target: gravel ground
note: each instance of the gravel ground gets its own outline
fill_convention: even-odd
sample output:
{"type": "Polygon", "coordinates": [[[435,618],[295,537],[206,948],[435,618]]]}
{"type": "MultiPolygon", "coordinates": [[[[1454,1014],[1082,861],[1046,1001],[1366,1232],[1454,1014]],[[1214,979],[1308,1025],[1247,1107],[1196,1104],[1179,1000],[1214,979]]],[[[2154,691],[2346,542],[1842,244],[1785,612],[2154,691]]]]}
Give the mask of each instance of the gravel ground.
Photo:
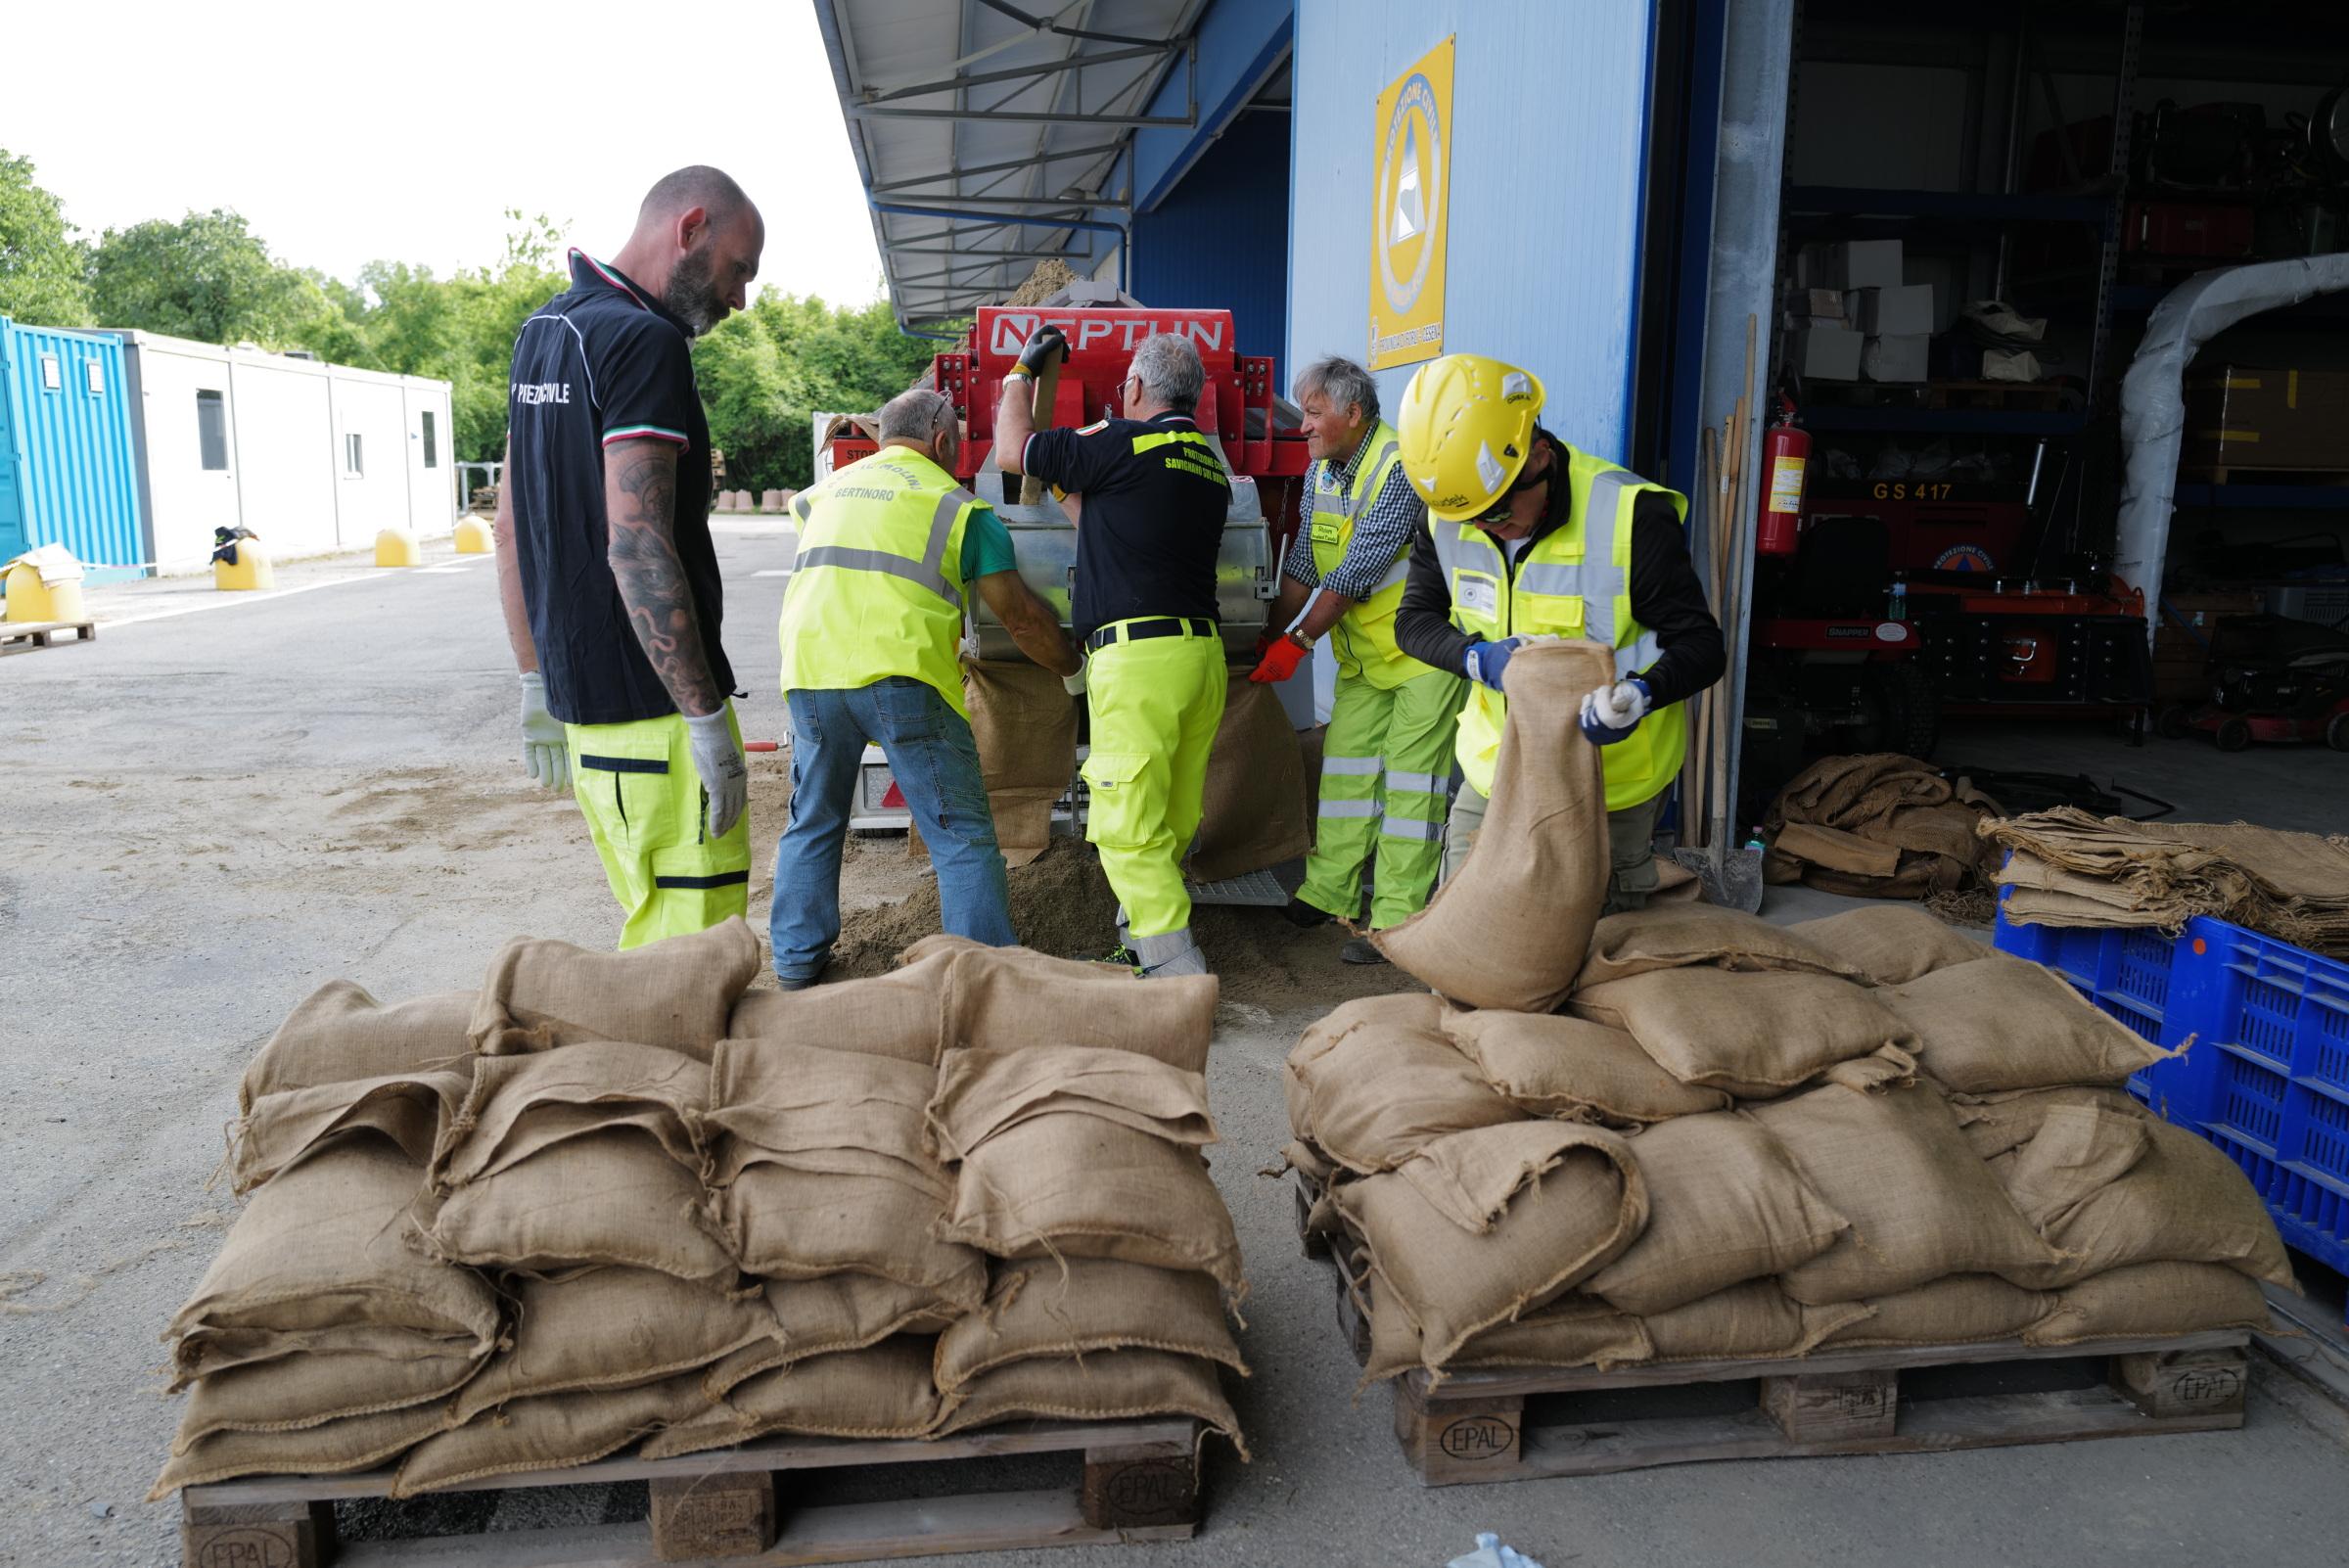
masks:
{"type": "MultiPolygon", "coordinates": [[[[618,924],[575,808],[521,778],[512,755],[514,690],[487,564],[436,557],[426,573],[375,573],[348,558],[283,568],[284,593],[257,602],[172,582],[93,592],[99,641],[0,659],[9,799],[0,873],[0,991],[15,1021],[0,1041],[12,1090],[0,1104],[0,1561],[49,1567],[177,1563],[176,1503],[143,1503],[175,1423],[158,1335],[211,1255],[235,1204],[207,1181],[220,1159],[240,1068],[291,1004],[327,978],[350,976],[386,997],[473,985],[496,945],[519,932],[608,944],[618,924]]],[[[1301,984],[1273,1005],[1226,1003],[1210,1081],[1224,1137],[1214,1171],[1235,1214],[1254,1284],[1243,1342],[1256,1375],[1234,1392],[1256,1462],[1210,1453],[1208,1525],[1194,1544],[933,1560],[985,1567],[1297,1562],[1326,1568],[1442,1564],[1487,1527],[1550,1564],[2171,1564],[2338,1561],[2349,1519],[2338,1419],[2263,1376],[2240,1433],[1911,1457],[1690,1466],[1580,1481],[1421,1491],[1397,1454],[1382,1394],[1354,1401],[1355,1368],[1333,1330],[1329,1274],[1296,1256],[1287,1188],[1256,1175],[1286,1138],[1278,1066],[1302,1025],[1375,978],[1335,968],[1338,931],[1294,934],[1267,913],[1234,922],[1301,984]]],[[[746,734],[782,730],[771,637],[790,535],[737,525],[720,532],[746,734]]],[[[398,1532],[585,1522],[642,1511],[640,1488],[511,1495],[485,1517],[471,1503],[350,1513],[345,1526],[398,1532]]],[[[922,868],[878,844],[850,862],[850,904],[888,902],[919,887],[922,868]]],[[[759,758],[755,832],[779,828],[777,761],[759,758]]],[[[1772,911],[1816,910],[1823,900],[1794,889],[1772,911]]],[[[762,924],[766,888],[755,882],[752,922],[762,924]]]]}

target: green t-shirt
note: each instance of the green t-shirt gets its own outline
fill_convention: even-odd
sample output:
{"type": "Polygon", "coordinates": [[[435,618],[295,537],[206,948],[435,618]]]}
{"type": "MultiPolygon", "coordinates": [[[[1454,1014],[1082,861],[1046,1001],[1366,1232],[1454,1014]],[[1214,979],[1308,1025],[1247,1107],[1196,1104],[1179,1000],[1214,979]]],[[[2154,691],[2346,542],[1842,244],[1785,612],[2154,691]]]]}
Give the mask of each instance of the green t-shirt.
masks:
{"type": "Polygon", "coordinates": [[[980,577],[1018,569],[1014,547],[1007,529],[991,506],[981,505],[974,508],[965,526],[960,557],[961,580],[967,585],[980,577]]]}

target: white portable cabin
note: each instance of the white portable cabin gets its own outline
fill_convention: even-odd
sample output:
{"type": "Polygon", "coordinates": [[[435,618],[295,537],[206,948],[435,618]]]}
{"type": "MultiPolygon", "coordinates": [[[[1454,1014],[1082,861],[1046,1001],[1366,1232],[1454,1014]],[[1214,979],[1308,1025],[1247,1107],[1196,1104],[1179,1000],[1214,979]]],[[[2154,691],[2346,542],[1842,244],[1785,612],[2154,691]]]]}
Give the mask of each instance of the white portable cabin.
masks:
{"type": "Polygon", "coordinates": [[[148,522],[147,562],[161,573],[200,570],[208,560],[217,527],[247,528],[279,559],[369,545],[383,528],[405,527],[426,534],[450,530],[459,512],[449,383],[343,366],[242,346],[231,348],[139,331],[122,331],[144,514],[148,522]]]}

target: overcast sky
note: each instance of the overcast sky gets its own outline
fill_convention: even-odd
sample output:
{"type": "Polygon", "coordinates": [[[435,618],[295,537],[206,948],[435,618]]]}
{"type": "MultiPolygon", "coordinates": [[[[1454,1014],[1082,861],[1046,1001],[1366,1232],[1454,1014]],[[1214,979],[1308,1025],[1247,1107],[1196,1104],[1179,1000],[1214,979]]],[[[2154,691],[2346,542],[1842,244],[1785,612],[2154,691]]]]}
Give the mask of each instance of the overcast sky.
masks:
{"type": "Polygon", "coordinates": [[[664,172],[689,162],[715,162],[741,181],[768,219],[760,285],[855,304],[879,296],[881,267],[809,0],[627,6],[433,0],[359,7],[241,0],[203,6],[135,1],[98,9],[32,3],[8,7],[6,86],[0,89],[0,148],[29,159],[84,234],[222,206],[242,212],[279,259],[349,279],[370,259],[406,259],[447,273],[499,255],[509,208],[548,214],[585,249],[608,254],[624,240],[643,191],[664,172]]]}

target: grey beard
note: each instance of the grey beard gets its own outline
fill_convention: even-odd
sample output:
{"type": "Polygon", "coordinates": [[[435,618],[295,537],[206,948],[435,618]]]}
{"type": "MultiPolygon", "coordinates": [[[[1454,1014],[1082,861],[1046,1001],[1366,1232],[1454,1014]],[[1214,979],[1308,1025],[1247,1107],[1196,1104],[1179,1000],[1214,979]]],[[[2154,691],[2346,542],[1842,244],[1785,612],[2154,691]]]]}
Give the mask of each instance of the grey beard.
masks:
{"type": "Polygon", "coordinates": [[[680,319],[696,337],[706,335],[719,318],[719,302],[713,282],[712,262],[706,252],[690,253],[678,262],[663,295],[663,305],[673,315],[680,319]]]}

